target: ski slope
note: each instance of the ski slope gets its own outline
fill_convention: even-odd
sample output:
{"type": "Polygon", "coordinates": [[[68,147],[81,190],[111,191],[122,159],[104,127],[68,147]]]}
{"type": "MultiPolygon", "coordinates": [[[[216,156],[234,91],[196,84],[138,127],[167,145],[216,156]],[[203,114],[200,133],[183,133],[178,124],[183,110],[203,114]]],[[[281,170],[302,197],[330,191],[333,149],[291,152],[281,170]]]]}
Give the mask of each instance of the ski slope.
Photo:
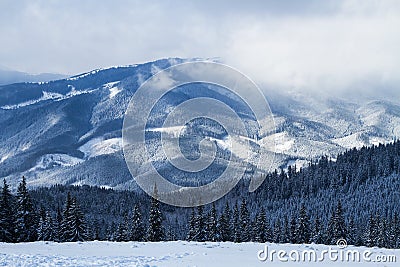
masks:
{"type": "Polygon", "coordinates": [[[45,242],[23,243],[12,244],[0,243],[0,266],[168,266],[174,267],[181,266],[272,266],[370,266],[398,266],[400,259],[400,250],[394,250],[374,248],[356,247],[351,246],[341,249],[336,246],[317,245],[313,244],[309,245],[244,243],[218,242],[191,242],[181,241],[153,243],[149,242],[120,242],[94,241],[92,242],[64,243],[45,242]],[[295,251],[301,253],[305,251],[314,251],[319,258],[323,250],[338,250],[338,255],[347,251],[359,251],[361,258],[359,262],[349,261],[341,261],[339,256],[336,261],[330,260],[327,253],[324,261],[302,261],[301,255],[296,263],[289,259],[289,252],[295,258],[295,251]],[[272,258],[268,257],[264,262],[259,259],[265,257],[265,253],[261,253],[267,246],[269,255],[273,250],[277,251],[272,258]],[[286,256],[279,260],[277,255],[279,250],[286,251],[286,256]],[[362,259],[362,254],[369,251],[369,263],[362,259]],[[384,259],[391,262],[376,262],[376,259],[384,259]]]}

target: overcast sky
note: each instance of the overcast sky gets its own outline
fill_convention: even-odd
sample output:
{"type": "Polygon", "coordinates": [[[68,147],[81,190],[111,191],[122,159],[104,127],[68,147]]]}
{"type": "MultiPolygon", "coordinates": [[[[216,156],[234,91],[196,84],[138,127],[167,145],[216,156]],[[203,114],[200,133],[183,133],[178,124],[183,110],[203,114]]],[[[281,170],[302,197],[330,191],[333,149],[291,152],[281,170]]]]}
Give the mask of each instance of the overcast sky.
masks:
{"type": "Polygon", "coordinates": [[[138,63],[166,57],[216,57],[242,71],[259,84],[291,89],[347,92],[349,90],[366,92],[394,94],[400,90],[400,0],[319,1],[207,1],[127,1],[77,1],[73,0],[59,1],[27,1],[1,0],[0,5],[0,33],[1,39],[0,66],[33,73],[50,72],[75,74],[101,67],[138,63]]]}

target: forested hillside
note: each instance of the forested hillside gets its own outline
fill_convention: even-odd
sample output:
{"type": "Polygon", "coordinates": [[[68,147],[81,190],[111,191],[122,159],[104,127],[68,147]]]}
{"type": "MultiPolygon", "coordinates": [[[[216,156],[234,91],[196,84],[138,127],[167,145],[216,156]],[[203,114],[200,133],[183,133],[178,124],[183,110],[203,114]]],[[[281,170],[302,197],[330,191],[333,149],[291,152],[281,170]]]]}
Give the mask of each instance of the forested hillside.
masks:
{"type": "Polygon", "coordinates": [[[398,215],[400,210],[400,141],[391,144],[353,149],[337,156],[336,162],[324,157],[305,168],[290,167],[286,170],[278,170],[268,175],[262,185],[253,193],[248,192],[248,180],[242,180],[228,195],[212,204],[194,209],[177,208],[153,201],[144,192],[122,191],[85,186],[64,186],[58,185],[47,188],[41,188],[28,192],[23,180],[16,195],[11,195],[6,183],[3,187],[0,203],[0,241],[14,242],[18,241],[47,240],[63,241],[96,239],[120,241],[129,240],[162,240],[233,241],[237,242],[254,241],[265,242],[318,243],[335,244],[338,239],[345,238],[349,244],[395,248],[400,248],[400,224],[398,215]],[[65,235],[66,232],[80,233],[78,235],[65,235]]]}

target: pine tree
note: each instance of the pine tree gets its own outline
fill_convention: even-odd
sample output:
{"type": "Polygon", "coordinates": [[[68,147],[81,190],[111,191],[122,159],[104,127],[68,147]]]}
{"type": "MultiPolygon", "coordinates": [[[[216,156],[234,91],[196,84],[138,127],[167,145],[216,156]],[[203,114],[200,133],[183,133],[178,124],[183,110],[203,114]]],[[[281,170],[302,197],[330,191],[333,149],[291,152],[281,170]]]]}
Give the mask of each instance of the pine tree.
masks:
{"type": "Polygon", "coordinates": [[[254,225],[253,235],[254,237],[254,241],[262,243],[267,242],[267,230],[268,232],[267,223],[265,209],[261,207],[261,211],[257,214],[256,219],[254,225]]]}
{"type": "Polygon", "coordinates": [[[189,230],[187,235],[186,240],[191,241],[195,241],[195,236],[196,218],[195,213],[193,208],[192,207],[191,214],[189,221],[189,230]]]}
{"type": "Polygon", "coordinates": [[[212,207],[208,215],[207,226],[207,239],[208,241],[212,241],[214,242],[219,240],[217,228],[217,214],[215,204],[214,202],[212,205],[212,207]]]}
{"type": "Polygon", "coordinates": [[[15,204],[8,185],[4,178],[3,183],[2,193],[0,199],[0,242],[14,242],[16,239],[15,230],[15,226],[16,222],[14,214],[15,204]]]}
{"type": "Polygon", "coordinates": [[[309,243],[310,239],[310,229],[309,227],[310,223],[309,218],[307,214],[306,208],[304,204],[302,204],[300,209],[297,227],[296,231],[296,235],[297,239],[296,238],[297,243],[309,243]]]}
{"type": "Polygon", "coordinates": [[[330,219],[328,224],[327,235],[327,242],[332,245],[336,244],[337,240],[342,239],[346,239],[347,237],[347,228],[344,220],[342,206],[340,201],[339,199],[337,206],[330,219]]]}
{"type": "Polygon", "coordinates": [[[62,230],[62,239],[64,242],[68,242],[85,241],[87,238],[86,234],[87,232],[87,228],[83,213],[82,213],[78,204],[76,198],[71,198],[70,193],[68,193],[65,207],[63,215],[62,230]]]}
{"type": "Polygon", "coordinates": [[[72,199],[70,193],[71,192],[68,192],[66,201],[62,216],[62,221],[60,229],[60,241],[63,242],[70,241],[73,237],[73,231],[71,223],[72,199]]]}
{"type": "Polygon", "coordinates": [[[224,210],[221,215],[219,219],[218,226],[219,237],[219,241],[232,241],[231,234],[231,211],[228,202],[226,202],[224,210]]]}
{"type": "Polygon", "coordinates": [[[36,229],[37,225],[36,220],[36,216],[31,198],[26,186],[26,181],[24,176],[21,182],[18,187],[17,192],[17,202],[16,225],[16,230],[17,240],[20,242],[31,242],[37,240],[37,231],[36,229]]]}
{"type": "Polygon", "coordinates": [[[321,244],[323,243],[323,239],[322,226],[319,218],[317,216],[314,221],[312,234],[311,241],[312,242],[316,244],[321,244]]]}
{"type": "Polygon", "coordinates": [[[154,197],[152,198],[151,205],[149,213],[149,221],[147,233],[147,241],[154,242],[162,241],[164,237],[164,235],[162,227],[162,214],[160,210],[159,203],[159,202],[156,198],[158,193],[157,192],[157,188],[155,185],[154,190],[154,197]]]}
{"type": "Polygon", "coordinates": [[[195,217],[195,233],[194,240],[199,242],[203,242],[206,241],[207,235],[206,226],[207,228],[206,221],[204,214],[204,210],[203,206],[198,206],[197,209],[197,214],[195,217]]]}
{"type": "Polygon", "coordinates": [[[37,240],[42,241],[54,241],[53,226],[53,220],[49,211],[44,211],[44,212],[43,216],[40,216],[37,233],[37,240]]]}
{"type": "Polygon", "coordinates": [[[132,222],[131,235],[130,239],[133,241],[144,241],[144,227],[142,219],[142,217],[140,209],[138,205],[135,205],[132,218],[132,222]]]}
{"type": "Polygon", "coordinates": [[[289,238],[290,243],[294,244],[295,243],[296,243],[297,238],[296,234],[297,222],[296,218],[294,214],[292,214],[289,224],[290,233],[289,238]]]}
{"type": "Polygon", "coordinates": [[[281,241],[281,223],[279,218],[278,217],[275,221],[273,230],[273,234],[272,238],[274,243],[280,243],[281,241]]]}
{"type": "Polygon", "coordinates": [[[60,207],[58,207],[57,210],[55,219],[53,223],[53,237],[54,241],[59,242],[63,241],[62,240],[62,213],[60,207]]]}
{"type": "Polygon", "coordinates": [[[371,247],[376,245],[377,241],[377,235],[376,237],[377,232],[376,227],[375,220],[372,214],[370,214],[368,222],[366,231],[363,239],[365,246],[371,247]]]}
{"type": "Polygon", "coordinates": [[[236,203],[233,210],[233,218],[232,222],[233,236],[233,242],[241,242],[241,231],[240,216],[239,211],[238,204],[236,203]]]}
{"type": "Polygon", "coordinates": [[[245,199],[243,199],[241,204],[240,211],[240,222],[241,238],[241,242],[249,242],[251,239],[251,224],[249,212],[247,208],[247,204],[245,199]]]}

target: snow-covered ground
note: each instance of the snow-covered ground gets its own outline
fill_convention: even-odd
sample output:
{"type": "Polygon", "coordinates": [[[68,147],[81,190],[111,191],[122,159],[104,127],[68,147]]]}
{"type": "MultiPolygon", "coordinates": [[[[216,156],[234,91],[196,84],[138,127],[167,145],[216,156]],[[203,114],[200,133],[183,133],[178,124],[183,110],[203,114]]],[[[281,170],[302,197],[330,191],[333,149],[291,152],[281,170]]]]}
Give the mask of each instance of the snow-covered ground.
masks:
{"type": "Polygon", "coordinates": [[[394,250],[374,248],[356,247],[349,246],[343,250],[335,246],[317,245],[264,244],[256,243],[203,242],[186,242],[182,241],[153,243],[139,242],[110,242],[95,241],[79,243],[64,243],[42,242],[10,244],[0,243],[0,266],[171,266],[175,267],[182,266],[289,266],[398,266],[400,259],[400,250],[394,250]],[[304,254],[308,260],[308,255],[314,253],[317,257],[317,261],[301,261],[304,254]],[[347,255],[357,255],[361,256],[358,262],[356,257],[351,256],[349,261],[345,260],[347,255]],[[299,261],[294,262],[290,258],[298,257],[299,261]],[[266,255],[270,256],[264,261],[260,260],[266,255]],[[319,261],[322,254],[325,260],[319,261]],[[283,260],[278,259],[279,254],[283,260]],[[267,247],[267,254],[264,253],[267,247]],[[355,263],[352,259],[356,259],[355,263]]]}

